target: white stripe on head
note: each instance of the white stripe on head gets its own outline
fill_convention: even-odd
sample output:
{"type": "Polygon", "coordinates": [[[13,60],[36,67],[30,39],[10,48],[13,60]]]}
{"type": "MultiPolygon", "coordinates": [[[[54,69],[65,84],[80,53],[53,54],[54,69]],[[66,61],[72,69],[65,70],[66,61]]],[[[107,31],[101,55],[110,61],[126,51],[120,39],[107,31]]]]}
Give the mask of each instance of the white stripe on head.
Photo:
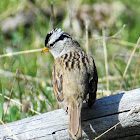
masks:
{"type": "Polygon", "coordinates": [[[54,29],[48,34],[52,34],[50,37],[49,44],[51,44],[55,42],[55,41],[65,32],[60,30],[62,29],[56,29],[58,28],[54,29]]]}

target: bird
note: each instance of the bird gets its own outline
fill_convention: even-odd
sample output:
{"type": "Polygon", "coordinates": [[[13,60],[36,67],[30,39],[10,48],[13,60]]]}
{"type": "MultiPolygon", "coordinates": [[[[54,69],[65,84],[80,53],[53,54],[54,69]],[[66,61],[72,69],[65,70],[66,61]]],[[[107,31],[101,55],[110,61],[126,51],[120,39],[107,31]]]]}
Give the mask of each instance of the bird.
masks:
{"type": "Polygon", "coordinates": [[[98,76],[97,71],[93,57],[85,52],[76,39],[74,38],[69,34],[61,30],[62,29],[55,28],[48,33],[45,40],[45,45],[42,51],[43,52],[50,52],[53,56],[55,60],[52,74],[53,80],[53,86],[56,99],[61,107],[68,113],[69,117],[69,136],[73,138],[74,139],[78,139],[82,137],[81,115],[81,111],[82,105],[84,100],[87,101],[87,108],[91,108],[94,103],[96,99],[96,95],[98,80],[98,76]]]}

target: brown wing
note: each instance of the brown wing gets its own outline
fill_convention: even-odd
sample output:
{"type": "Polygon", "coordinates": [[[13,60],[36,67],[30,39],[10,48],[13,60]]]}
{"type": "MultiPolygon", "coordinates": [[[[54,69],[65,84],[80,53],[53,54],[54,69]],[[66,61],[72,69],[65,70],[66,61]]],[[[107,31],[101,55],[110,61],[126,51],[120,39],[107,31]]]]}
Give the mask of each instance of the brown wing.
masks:
{"type": "Polygon", "coordinates": [[[89,96],[88,103],[88,107],[91,108],[94,103],[96,99],[96,95],[98,80],[98,76],[96,67],[94,61],[92,57],[90,57],[90,61],[91,65],[90,63],[91,68],[90,72],[89,85],[89,96]]]}
{"type": "Polygon", "coordinates": [[[63,76],[61,72],[62,71],[58,69],[61,67],[61,63],[60,62],[60,67],[55,67],[55,66],[54,64],[53,75],[52,73],[53,77],[53,85],[56,98],[58,102],[62,102],[64,100],[63,93],[63,76]]]}

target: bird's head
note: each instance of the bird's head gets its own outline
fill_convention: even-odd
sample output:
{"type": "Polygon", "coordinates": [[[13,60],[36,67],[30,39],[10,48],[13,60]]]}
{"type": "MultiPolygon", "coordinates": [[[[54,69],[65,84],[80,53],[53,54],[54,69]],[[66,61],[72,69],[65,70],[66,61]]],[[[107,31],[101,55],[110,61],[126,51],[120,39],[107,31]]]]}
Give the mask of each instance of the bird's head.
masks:
{"type": "Polygon", "coordinates": [[[67,45],[65,45],[67,41],[68,42],[72,40],[72,38],[69,34],[64,32],[65,31],[61,31],[61,29],[56,29],[58,28],[54,29],[47,34],[45,41],[45,46],[42,51],[43,52],[48,52],[50,51],[54,57],[55,58],[59,57],[65,49],[67,45]]]}

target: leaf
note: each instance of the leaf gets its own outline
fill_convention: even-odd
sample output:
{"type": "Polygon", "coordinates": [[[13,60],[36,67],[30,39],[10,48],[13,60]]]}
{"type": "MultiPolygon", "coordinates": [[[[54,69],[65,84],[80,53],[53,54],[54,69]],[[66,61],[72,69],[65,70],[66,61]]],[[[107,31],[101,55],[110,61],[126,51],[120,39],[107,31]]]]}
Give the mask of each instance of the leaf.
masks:
{"type": "Polygon", "coordinates": [[[10,108],[10,113],[11,121],[16,121],[18,119],[19,115],[18,111],[19,113],[19,107],[15,105],[10,108]]]}
{"type": "Polygon", "coordinates": [[[0,108],[0,117],[1,121],[3,117],[3,109],[4,99],[5,91],[3,85],[2,87],[2,98],[0,108]]]}

